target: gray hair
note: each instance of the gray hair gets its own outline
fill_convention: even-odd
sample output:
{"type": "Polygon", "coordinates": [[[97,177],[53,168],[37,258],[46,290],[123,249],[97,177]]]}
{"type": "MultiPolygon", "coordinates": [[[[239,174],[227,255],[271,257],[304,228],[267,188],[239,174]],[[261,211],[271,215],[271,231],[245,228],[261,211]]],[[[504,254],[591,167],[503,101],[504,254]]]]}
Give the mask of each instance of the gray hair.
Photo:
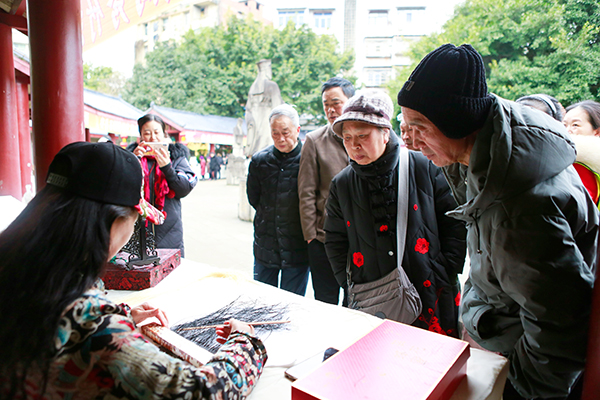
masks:
{"type": "Polygon", "coordinates": [[[276,119],[283,116],[287,117],[291,120],[295,127],[299,127],[300,126],[298,113],[294,107],[290,104],[284,103],[274,108],[271,112],[269,116],[269,122],[271,122],[272,118],[276,119]]]}

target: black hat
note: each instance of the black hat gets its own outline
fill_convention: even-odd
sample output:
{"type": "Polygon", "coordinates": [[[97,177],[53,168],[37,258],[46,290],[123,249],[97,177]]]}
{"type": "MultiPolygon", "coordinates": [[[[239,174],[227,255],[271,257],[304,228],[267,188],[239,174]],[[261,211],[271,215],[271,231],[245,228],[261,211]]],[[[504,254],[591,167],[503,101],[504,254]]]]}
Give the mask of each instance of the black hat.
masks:
{"type": "Polygon", "coordinates": [[[485,70],[482,57],[470,44],[464,44],[458,47],[451,44],[446,44],[427,54],[413,72],[398,94],[398,104],[416,111],[428,118],[446,137],[454,139],[464,138],[482,127],[488,115],[493,99],[488,93],[485,75],[485,70]]]}
{"type": "Polygon", "coordinates": [[[108,142],[101,143],[76,142],[67,145],[61,149],[50,164],[46,181],[50,185],[56,186],[76,195],[102,203],[135,207],[139,213],[156,224],[163,221],[152,221],[156,217],[154,211],[161,213],[149,204],[141,197],[142,177],[142,171],[140,163],[134,154],[108,142]],[[148,207],[150,207],[152,216],[148,217],[148,207]]]}

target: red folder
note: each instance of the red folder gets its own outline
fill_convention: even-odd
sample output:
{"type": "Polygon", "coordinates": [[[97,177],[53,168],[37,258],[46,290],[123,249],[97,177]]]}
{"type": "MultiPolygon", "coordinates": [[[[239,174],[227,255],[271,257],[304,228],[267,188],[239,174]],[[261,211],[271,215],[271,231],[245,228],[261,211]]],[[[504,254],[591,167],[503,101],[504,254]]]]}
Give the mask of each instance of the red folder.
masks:
{"type": "Polygon", "coordinates": [[[346,349],[336,354],[323,363],[320,367],[305,377],[292,383],[292,400],[309,400],[317,399],[338,400],[369,399],[446,400],[450,398],[461,381],[466,375],[466,362],[470,355],[468,343],[463,341],[385,319],[384,322],[346,349]]]}

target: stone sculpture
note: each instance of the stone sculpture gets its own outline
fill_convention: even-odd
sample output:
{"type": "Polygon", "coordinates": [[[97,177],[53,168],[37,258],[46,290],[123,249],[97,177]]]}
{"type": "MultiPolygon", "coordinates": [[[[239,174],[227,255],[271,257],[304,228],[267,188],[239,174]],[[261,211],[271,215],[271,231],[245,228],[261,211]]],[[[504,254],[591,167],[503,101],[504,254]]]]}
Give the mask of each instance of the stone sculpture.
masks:
{"type": "Polygon", "coordinates": [[[258,75],[256,79],[250,87],[246,109],[247,139],[247,144],[244,150],[244,154],[249,158],[254,154],[272,143],[268,118],[270,113],[273,108],[283,103],[280,91],[278,85],[271,80],[272,76],[271,61],[267,59],[257,62],[258,70],[258,75]]]}
{"type": "Polygon", "coordinates": [[[233,133],[234,137],[232,154],[228,157],[227,170],[227,185],[239,185],[240,179],[244,178],[247,172],[246,158],[243,153],[243,138],[244,140],[243,124],[244,120],[242,118],[238,118],[236,127],[234,129],[233,133]]]}

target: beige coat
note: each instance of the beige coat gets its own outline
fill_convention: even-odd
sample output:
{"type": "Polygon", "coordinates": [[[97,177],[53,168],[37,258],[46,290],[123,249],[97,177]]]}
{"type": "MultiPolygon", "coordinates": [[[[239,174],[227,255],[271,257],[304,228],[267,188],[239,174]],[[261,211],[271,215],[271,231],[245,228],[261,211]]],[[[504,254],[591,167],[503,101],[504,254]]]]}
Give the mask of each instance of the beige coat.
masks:
{"type": "Polygon", "coordinates": [[[594,136],[572,135],[570,137],[575,144],[577,152],[576,161],[585,164],[595,172],[600,173],[600,137],[594,136]]]}
{"type": "Polygon", "coordinates": [[[329,124],[307,134],[302,149],[298,179],[298,188],[300,207],[300,215],[304,239],[308,241],[316,238],[319,242],[325,243],[325,233],[323,229],[325,214],[325,206],[329,193],[330,184],[333,177],[348,165],[349,160],[341,138],[336,135],[329,124]]]}

